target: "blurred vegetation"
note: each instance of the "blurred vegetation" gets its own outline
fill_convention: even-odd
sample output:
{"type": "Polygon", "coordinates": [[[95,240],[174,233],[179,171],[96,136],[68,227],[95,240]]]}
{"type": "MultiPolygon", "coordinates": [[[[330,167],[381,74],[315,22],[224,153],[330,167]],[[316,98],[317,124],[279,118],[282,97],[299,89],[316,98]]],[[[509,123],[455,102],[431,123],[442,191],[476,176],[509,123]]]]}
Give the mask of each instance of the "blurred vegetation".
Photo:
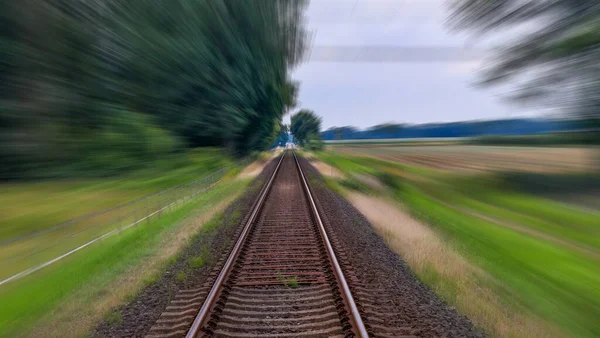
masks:
{"type": "Polygon", "coordinates": [[[323,148],[323,142],[320,135],[321,125],[321,118],[316,115],[312,110],[304,109],[299,111],[291,117],[291,125],[290,130],[294,137],[300,145],[310,150],[318,150],[323,148]]]}
{"type": "MultiPolygon", "coordinates": [[[[63,179],[31,182],[4,183],[0,192],[0,214],[0,241],[17,236],[27,235],[85,215],[114,207],[177,185],[184,184],[208,175],[224,167],[231,167],[236,163],[216,148],[202,148],[179,155],[155,161],[152,166],[110,178],[63,179]]],[[[48,241],[42,238],[38,246],[48,241]]]]}
{"type": "MultiPolygon", "coordinates": [[[[114,291],[123,286],[122,277],[129,275],[125,284],[139,282],[150,277],[149,273],[161,273],[171,259],[175,262],[177,255],[165,255],[163,251],[168,247],[180,251],[187,241],[177,242],[175,238],[190,232],[189,228],[198,227],[192,219],[216,212],[220,212],[201,227],[195,238],[213,238],[219,226],[230,226],[222,221],[219,204],[247,188],[250,180],[228,180],[213,189],[166,214],[162,217],[151,219],[148,224],[106,239],[86,249],[86,254],[69,256],[62,262],[48,267],[15,283],[4,284],[0,290],[0,337],[23,336],[35,329],[40,330],[36,325],[48,319],[48,312],[66,314],[71,318],[86,318],[88,322],[68,328],[73,330],[91,329],[89,319],[95,315],[93,311],[82,314],[82,309],[89,308],[90,304],[97,304],[96,309],[105,309],[112,305],[98,301],[106,297],[107,290],[122,303],[126,295],[114,291]]],[[[65,336],[64,324],[70,322],[62,317],[57,327],[42,326],[46,336],[65,336]]],[[[88,333],[74,331],[66,336],[88,336],[88,333]]]]}
{"type": "Polygon", "coordinates": [[[455,29],[472,31],[480,34],[509,29],[518,29],[517,37],[507,41],[503,50],[496,54],[483,75],[481,83],[486,85],[499,84],[509,80],[516,80],[522,83],[515,92],[514,98],[521,102],[543,104],[551,107],[564,109],[572,113],[584,124],[593,131],[593,137],[600,138],[600,73],[597,63],[597,57],[600,50],[600,7],[597,0],[554,0],[550,1],[528,0],[453,0],[449,2],[452,11],[450,22],[455,29]]]}
{"type": "Polygon", "coordinates": [[[319,135],[315,133],[308,134],[308,138],[305,144],[305,147],[309,150],[322,150],[324,146],[324,142],[323,141],[319,135]]]}
{"type": "MultiPolygon", "coordinates": [[[[583,189],[590,184],[591,175],[557,175],[530,173],[447,173],[436,170],[427,170],[372,158],[345,155],[335,152],[316,152],[318,158],[337,169],[347,177],[367,174],[378,178],[387,188],[386,194],[402,203],[411,213],[433,228],[466,258],[480,267],[492,278],[493,284],[486,282],[485,287],[493,288],[494,292],[509,305],[511,312],[521,313],[526,309],[549,323],[555,324],[574,336],[583,337],[597,337],[600,332],[597,321],[600,310],[600,271],[597,267],[600,256],[600,238],[599,211],[583,207],[575,198],[568,205],[548,198],[546,182],[563,183],[563,191],[577,182],[580,199],[588,198],[583,189]]],[[[363,192],[360,186],[347,184],[345,177],[338,183],[347,188],[363,192]]],[[[448,286],[461,280],[444,281],[448,286]]],[[[449,297],[453,306],[456,299],[449,297]]]]}
{"type": "Polygon", "coordinates": [[[150,0],[119,1],[115,0],[7,0],[0,3],[0,125],[0,179],[88,175],[107,175],[148,165],[158,158],[196,146],[225,146],[231,154],[240,155],[271,146],[280,132],[282,115],[296,104],[298,85],[290,79],[289,72],[303,57],[306,41],[303,15],[307,1],[287,0],[266,1],[150,0]]]}

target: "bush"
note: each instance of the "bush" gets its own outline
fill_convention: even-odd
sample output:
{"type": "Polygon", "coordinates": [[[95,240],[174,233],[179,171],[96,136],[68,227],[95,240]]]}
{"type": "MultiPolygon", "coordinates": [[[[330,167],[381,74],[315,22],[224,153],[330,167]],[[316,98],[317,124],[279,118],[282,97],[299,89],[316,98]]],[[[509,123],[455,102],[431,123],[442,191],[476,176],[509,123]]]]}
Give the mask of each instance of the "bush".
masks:
{"type": "Polygon", "coordinates": [[[397,176],[384,171],[377,171],[375,174],[381,183],[390,188],[393,190],[398,190],[401,188],[401,184],[400,180],[397,176]]]}
{"type": "Polygon", "coordinates": [[[324,147],[324,143],[322,140],[318,135],[314,134],[310,134],[307,140],[305,145],[306,149],[314,151],[318,150],[322,150],[324,147]]]}
{"type": "Polygon", "coordinates": [[[123,111],[118,111],[111,116],[105,125],[95,137],[86,140],[84,148],[86,154],[79,162],[79,169],[84,172],[89,172],[93,174],[108,175],[124,171],[143,167],[175,152],[182,148],[180,142],[166,131],[156,126],[150,117],[142,114],[123,111]]]}

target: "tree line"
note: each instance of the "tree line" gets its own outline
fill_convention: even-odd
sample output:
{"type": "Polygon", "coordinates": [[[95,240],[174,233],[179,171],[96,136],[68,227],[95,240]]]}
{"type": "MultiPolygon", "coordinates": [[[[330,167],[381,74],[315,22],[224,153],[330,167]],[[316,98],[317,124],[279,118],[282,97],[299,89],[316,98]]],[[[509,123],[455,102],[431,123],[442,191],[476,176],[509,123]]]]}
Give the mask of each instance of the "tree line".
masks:
{"type": "Polygon", "coordinates": [[[321,133],[321,137],[325,140],[366,139],[409,138],[467,137],[494,136],[529,135],[552,133],[559,133],[583,136],[578,139],[583,144],[595,142],[588,131],[581,125],[575,121],[541,118],[517,118],[513,119],[480,120],[443,123],[409,124],[386,123],[377,125],[364,129],[359,129],[353,126],[335,127],[330,128],[321,133]]]}
{"type": "Polygon", "coordinates": [[[307,3],[301,0],[245,1],[205,0],[7,0],[0,3],[0,158],[0,178],[51,176],[56,172],[98,172],[127,170],[190,147],[219,146],[238,156],[273,145],[280,133],[282,116],[296,104],[298,84],[290,79],[290,70],[302,61],[307,43],[304,15],[307,3]]]}
{"type": "Polygon", "coordinates": [[[303,147],[310,150],[319,150],[323,148],[323,142],[320,135],[321,127],[321,118],[311,110],[307,109],[302,109],[291,116],[291,120],[290,131],[298,144],[303,147]]]}

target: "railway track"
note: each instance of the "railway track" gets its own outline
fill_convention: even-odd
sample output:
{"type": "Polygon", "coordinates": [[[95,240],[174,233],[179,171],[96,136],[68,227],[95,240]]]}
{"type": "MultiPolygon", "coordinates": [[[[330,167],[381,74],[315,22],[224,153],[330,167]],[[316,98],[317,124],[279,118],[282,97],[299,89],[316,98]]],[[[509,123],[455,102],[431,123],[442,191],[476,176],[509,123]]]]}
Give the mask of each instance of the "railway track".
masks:
{"type": "Polygon", "coordinates": [[[218,263],[213,275],[212,286],[208,283],[197,289],[180,291],[150,331],[148,336],[225,337],[313,337],[352,336],[367,337],[368,333],[318,212],[307,181],[294,153],[288,150],[280,159],[276,168],[259,195],[228,257],[218,263]]]}

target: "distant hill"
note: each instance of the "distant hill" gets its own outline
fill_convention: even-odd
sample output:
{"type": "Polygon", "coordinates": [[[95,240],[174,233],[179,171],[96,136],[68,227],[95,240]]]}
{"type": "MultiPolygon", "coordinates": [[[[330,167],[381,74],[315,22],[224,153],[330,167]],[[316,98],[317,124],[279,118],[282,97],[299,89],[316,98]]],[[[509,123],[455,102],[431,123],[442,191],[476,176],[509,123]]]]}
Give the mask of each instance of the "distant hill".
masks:
{"type": "Polygon", "coordinates": [[[411,125],[405,124],[380,124],[364,130],[349,126],[341,127],[333,127],[321,133],[322,140],[376,139],[401,138],[432,138],[455,137],[497,136],[508,135],[528,135],[567,131],[577,129],[574,124],[563,120],[555,120],[538,118],[524,119],[511,119],[480,121],[472,121],[445,123],[435,123],[411,125]]]}

